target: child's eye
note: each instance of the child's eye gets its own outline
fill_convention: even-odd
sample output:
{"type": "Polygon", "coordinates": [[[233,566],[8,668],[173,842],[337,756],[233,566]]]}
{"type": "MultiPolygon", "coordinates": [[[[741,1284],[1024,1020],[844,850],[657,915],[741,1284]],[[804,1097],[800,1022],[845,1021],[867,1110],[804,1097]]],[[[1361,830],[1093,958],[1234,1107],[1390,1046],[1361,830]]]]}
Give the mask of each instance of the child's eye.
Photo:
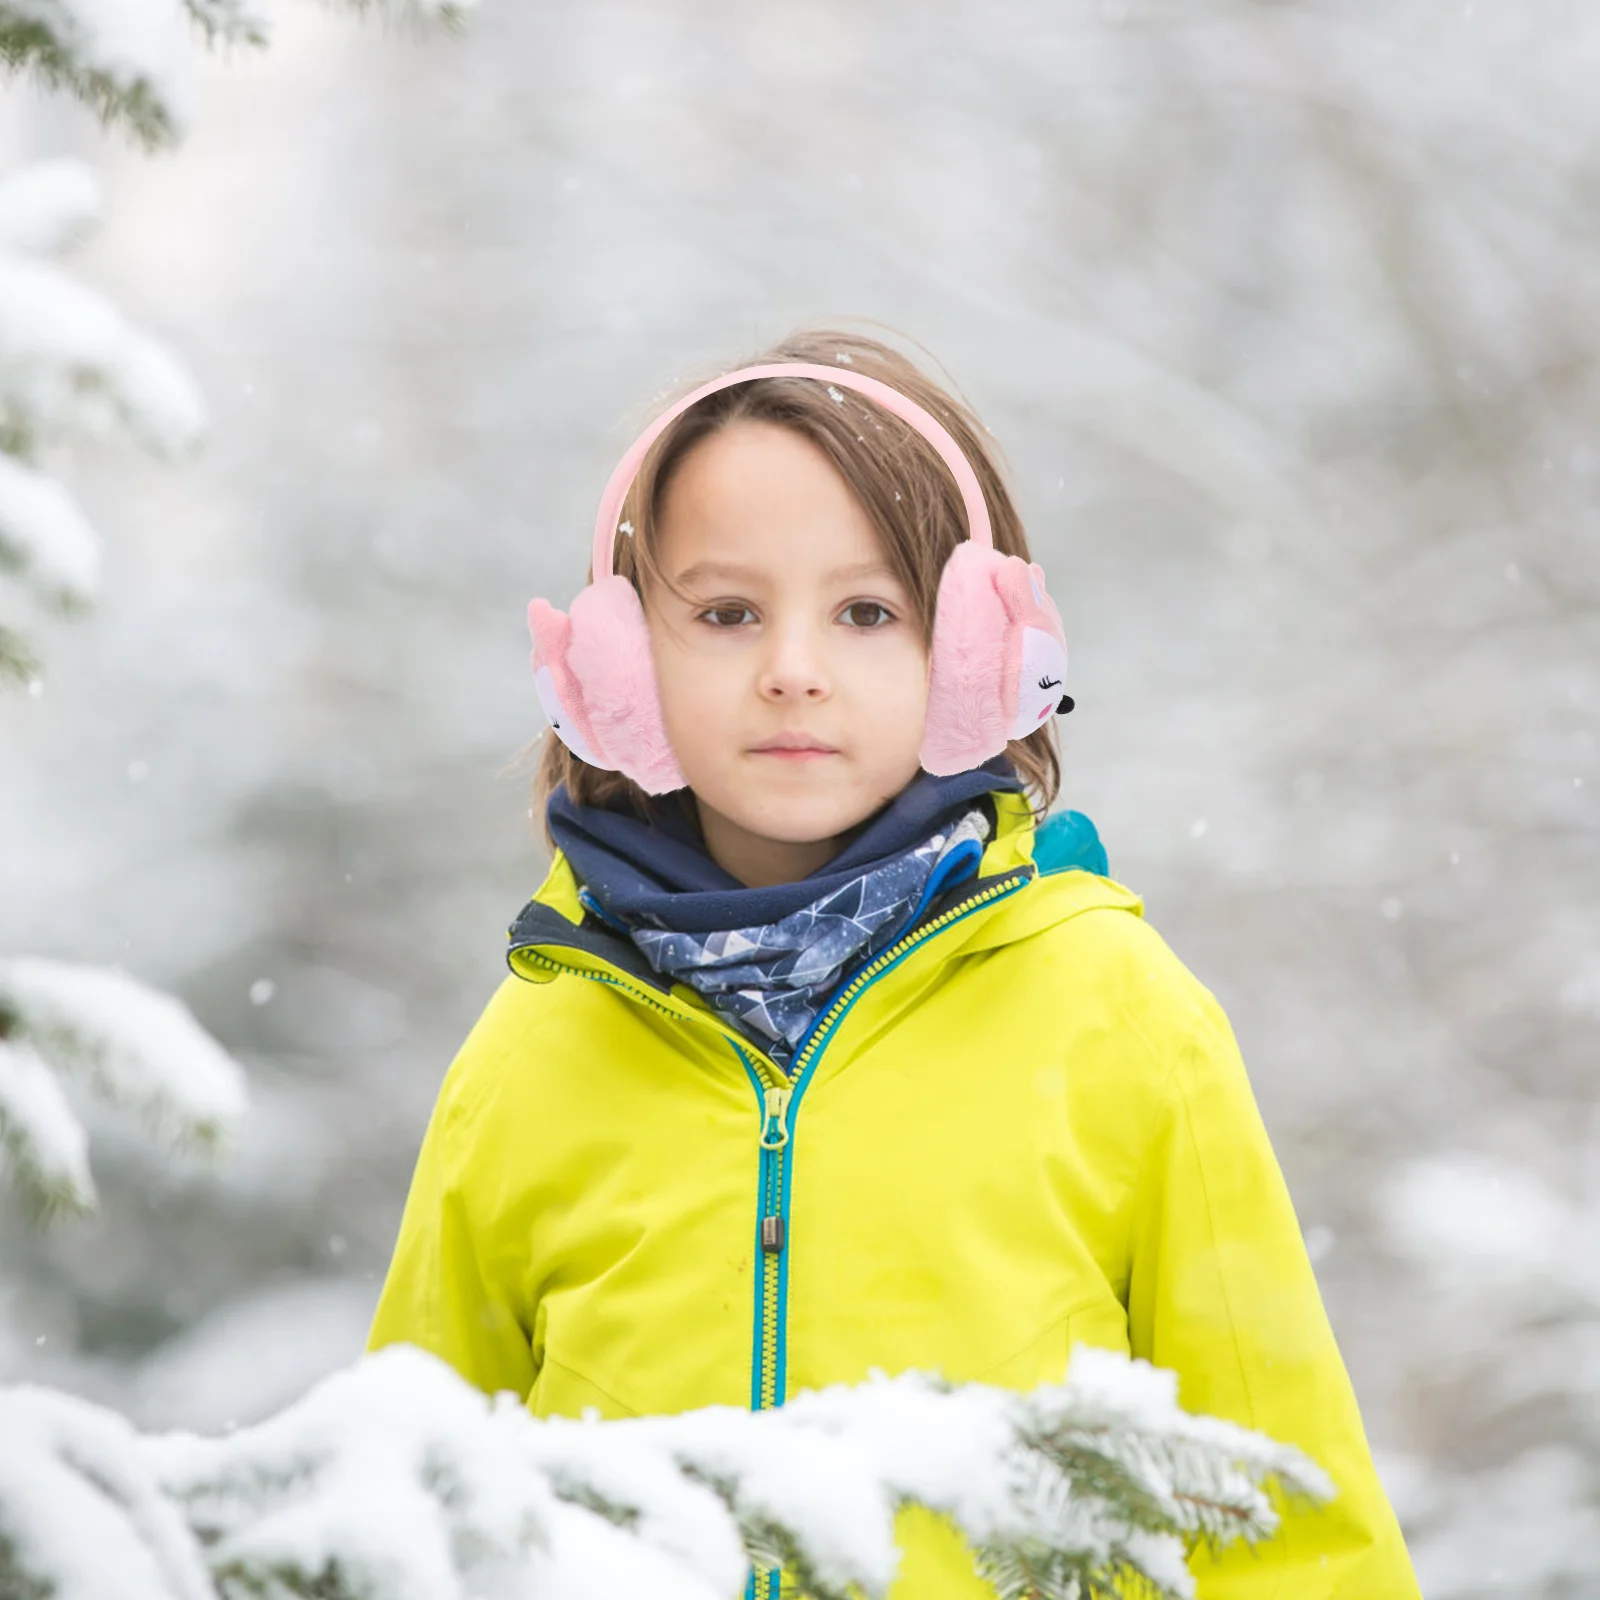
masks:
{"type": "Polygon", "coordinates": [[[887,622],[893,620],[893,613],[885,606],[875,601],[857,601],[846,607],[844,615],[852,620],[852,626],[859,627],[870,631],[882,626],[887,622]],[[857,613],[880,613],[882,621],[875,618],[863,621],[857,613]]]}
{"type": "Polygon", "coordinates": [[[708,608],[697,615],[699,620],[705,621],[717,628],[737,627],[746,616],[754,616],[749,607],[739,604],[729,603],[708,608]]]}

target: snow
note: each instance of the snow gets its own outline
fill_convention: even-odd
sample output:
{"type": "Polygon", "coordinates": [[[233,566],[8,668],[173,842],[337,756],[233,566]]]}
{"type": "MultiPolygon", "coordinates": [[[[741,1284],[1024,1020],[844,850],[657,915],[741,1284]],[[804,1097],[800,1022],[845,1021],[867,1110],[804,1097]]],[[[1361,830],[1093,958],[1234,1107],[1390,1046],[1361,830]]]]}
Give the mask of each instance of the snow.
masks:
{"type": "Polygon", "coordinates": [[[361,7],[370,7],[387,21],[405,23],[430,24],[459,21],[477,6],[479,0],[348,0],[352,4],[361,7]]]}
{"type": "Polygon", "coordinates": [[[376,1285],[341,1279],[308,1279],[266,1286],[218,1308],[158,1348],[139,1365],[128,1410],[144,1426],[216,1432],[256,1422],[288,1406],[328,1373],[355,1359],[363,1349],[376,1297],[376,1285]]]}
{"type": "MultiPolygon", "coordinates": [[[[709,1488],[683,1473],[664,1442],[629,1423],[609,1424],[553,1418],[525,1433],[523,1456],[545,1474],[556,1493],[570,1499],[630,1509],[635,1515],[634,1532],[641,1541],[686,1567],[702,1567],[716,1592],[742,1577],[747,1561],[723,1502],[709,1488]]],[[[508,1413],[522,1409],[514,1396],[501,1396],[497,1406],[508,1413]]]]}
{"type": "Polygon", "coordinates": [[[1600,1510],[1594,1505],[1588,1464],[1577,1450],[1565,1445],[1544,1445],[1531,1449],[1506,1466],[1488,1469],[1479,1478],[1439,1474],[1432,1492],[1445,1503],[1434,1515],[1444,1531],[1430,1530],[1410,1542],[1421,1590],[1431,1600],[1475,1600],[1486,1593],[1486,1584],[1515,1580],[1517,1595],[1592,1595],[1600,1589],[1600,1510]]]}
{"type": "Polygon", "coordinates": [[[189,14],[204,27],[210,37],[219,41],[265,45],[270,39],[271,21],[268,11],[251,0],[184,0],[189,14]]]}
{"type": "Polygon", "coordinates": [[[1206,1505],[1225,1503],[1258,1538],[1275,1529],[1277,1517],[1256,1479],[1270,1472],[1308,1499],[1332,1496],[1332,1482],[1296,1452],[1214,1419],[1189,1417],[1176,1406],[1176,1377],[1107,1351],[1079,1349],[1067,1384],[1026,1396],[974,1386],[952,1389],[917,1374],[800,1395],[783,1408],[754,1417],[731,1408],[607,1425],[581,1458],[558,1430],[544,1435],[542,1449],[600,1498],[649,1511],[644,1495],[622,1488],[601,1448],[602,1434],[617,1452],[632,1431],[648,1442],[645,1454],[663,1453],[703,1481],[731,1485],[732,1507],[744,1529],[781,1528],[807,1555],[817,1580],[833,1592],[855,1585],[874,1595],[888,1587],[898,1563],[892,1515],[907,1500],[942,1511],[980,1551],[1035,1541],[1087,1561],[1133,1560],[1176,1593],[1191,1594],[1181,1538],[1140,1532],[1104,1502],[1075,1488],[1046,1456],[1022,1442],[1070,1433],[1076,1451],[1095,1453],[1130,1475],[1182,1530],[1224,1532],[1236,1519],[1207,1517],[1206,1505]]]}
{"type": "Polygon", "coordinates": [[[56,255],[80,241],[100,220],[102,205],[101,185],[93,169],[80,160],[65,157],[35,162],[0,180],[0,249],[28,255],[56,255]]]}
{"type": "Polygon", "coordinates": [[[25,1571],[49,1573],[56,1600],[214,1600],[214,1593],[197,1545],[179,1510],[163,1492],[144,1458],[142,1443],[130,1425],[112,1413],[50,1390],[23,1387],[0,1392],[0,1504],[5,1510],[5,1530],[25,1571]]]}
{"type": "MultiPolygon", "coordinates": [[[[1238,1478],[1243,1498],[1264,1498],[1249,1473],[1270,1462],[1303,1487],[1318,1475],[1290,1449],[1176,1408],[1173,1376],[1109,1352],[1079,1352],[1067,1384],[1025,1395],[971,1386],[953,1389],[917,1374],[802,1395],[780,1410],[758,1414],[729,1407],[623,1422],[535,1420],[513,1394],[488,1398],[424,1351],[393,1345],[331,1376],[274,1418],[215,1437],[176,1432],[141,1438],[118,1416],[39,1388],[0,1391],[0,1506],[27,1537],[16,1549],[25,1573],[49,1578],[61,1600],[194,1600],[211,1593],[204,1567],[247,1588],[267,1573],[301,1593],[336,1569],[346,1592],[381,1593],[388,1600],[504,1600],[523,1593],[592,1600],[635,1591],[675,1600],[734,1600],[752,1558],[772,1547],[792,1552],[790,1567],[815,1594],[882,1596],[897,1569],[895,1512],[909,1500],[949,1513],[986,1561],[1020,1544],[1057,1562],[1126,1560],[1177,1597],[1194,1593],[1180,1537],[1130,1526],[1099,1493],[1106,1463],[1128,1458],[1179,1529],[1192,1526],[1186,1498],[1219,1479],[1238,1478]],[[1069,1428],[1075,1460],[1103,1445],[1100,1468],[1068,1481],[1041,1444],[1069,1428]]],[[[1270,1509],[1256,1518],[1255,1535],[1271,1530],[1270,1509]]]]}
{"type": "Polygon", "coordinates": [[[0,453],[0,566],[13,570],[48,602],[55,604],[88,604],[97,593],[100,565],[99,539],[70,494],[60,483],[0,453]]]}
{"type": "Polygon", "coordinates": [[[44,1060],[27,1044],[0,1037],[0,1164],[22,1170],[29,1188],[76,1209],[92,1209],[97,1197],[88,1163],[87,1137],[65,1098],[58,1080],[44,1060]]]}
{"type": "Polygon", "coordinates": [[[180,1500],[213,1547],[213,1563],[243,1562],[314,1575],[335,1561],[357,1590],[365,1583],[394,1600],[447,1600],[492,1589],[525,1566],[550,1533],[555,1499],[542,1478],[528,1472],[518,1459],[514,1426],[493,1426],[489,1402],[436,1360],[398,1346],[324,1382],[278,1418],[220,1440],[174,1435],[150,1442],[151,1457],[166,1490],[180,1500]]]}
{"type": "MultiPolygon", "coordinates": [[[[120,424],[149,450],[172,459],[195,447],[205,428],[205,405],[191,376],[160,342],[130,325],[105,297],[71,279],[47,259],[76,243],[99,219],[102,195],[95,174],[81,161],[64,158],[30,164],[0,181],[0,416],[16,442],[0,459],[0,566],[14,572],[48,606],[86,605],[97,593],[99,542],[83,512],[65,488],[27,462],[42,446],[73,434],[101,435],[120,424]]],[[[71,30],[76,15],[37,5],[23,10],[71,30]]],[[[142,5],[127,7],[127,20],[141,15],[142,5]]]]}
{"type": "Polygon", "coordinates": [[[1413,1258],[1434,1263],[1441,1277],[1452,1272],[1476,1285],[1488,1275],[1512,1283],[1533,1274],[1559,1280],[1586,1258],[1578,1246],[1579,1219],[1539,1176],[1481,1154],[1464,1152],[1421,1159],[1403,1166],[1386,1187],[1383,1199],[1387,1229],[1396,1245],[1413,1258]]]}
{"type": "Polygon", "coordinates": [[[248,1105],[243,1071],[199,1025],[185,1006],[117,971],[78,966],[40,958],[22,957],[0,961],[0,1005],[16,1017],[16,1032],[56,1068],[83,1069],[102,1098],[135,1111],[164,1135],[212,1143],[230,1135],[248,1105]]]}
{"type": "Polygon", "coordinates": [[[1525,1418],[1559,1414],[1565,1428],[1591,1435],[1600,1401],[1600,1348],[1593,1333],[1600,1302],[1600,1210],[1592,1193],[1569,1194],[1556,1176],[1481,1149],[1443,1151],[1405,1164],[1378,1192],[1379,1217],[1390,1244],[1421,1271],[1426,1292],[1420,1303],[1438,1326],[1423,1328],[1438,1365],[1456,1394],[1471,1390],[1476,1414],[1513,1420],[1512,1450],[1467,1472],[1406,1456],[1399,1463],[1397,1496],[1419,1578],[1430,1600],[1474,1600],[1488,1593],[1509,1593],[1513,1574],[1518,1595],[1589,1594],[1600,1580],[1600,1518],[1594,1503],[1592,1463],[1562,1440],[1526,1444],[1525,1418]]]}
{"type": "MultiPolygon", "coordinates": [[[[130,110],[144,133],[158,143],[182,138],[189,129],[195,104],[196,56],[194,23],[213,45],[265,45],[271,37],[271,15],[262,0],[8,0],[6,11],[19,20],[36,22],[47,31],[76,88],[94,100],[113,98],[126,115],[130,110]]],[[[422,25],[459,22],[477,0],[345,0],[350,9],[375,12],[386,21],[422,25]]]]}
{"type": "Polygon", "coordinates": [[[51,265],[0,254],[0,411],[25,424],[30,432],[46,438],[77,432],[103,434],[120,421],[146,448],[169,458],[185,454],[198,443],[206,422],[205,404],[192,378],[161,342],[135,328],[101,295],[71,280],[51,265]]]}
{"type": "Polygon", "coordinates": [[[173,0],[8,0],[7,8],[13,15],[42,24],[81,71],[101,75],[125,95],[141,89],[160,107],[164,120],[180,133],[187,126],[193,104],[193,47],[188,36],[188,14],[173,0]]]}

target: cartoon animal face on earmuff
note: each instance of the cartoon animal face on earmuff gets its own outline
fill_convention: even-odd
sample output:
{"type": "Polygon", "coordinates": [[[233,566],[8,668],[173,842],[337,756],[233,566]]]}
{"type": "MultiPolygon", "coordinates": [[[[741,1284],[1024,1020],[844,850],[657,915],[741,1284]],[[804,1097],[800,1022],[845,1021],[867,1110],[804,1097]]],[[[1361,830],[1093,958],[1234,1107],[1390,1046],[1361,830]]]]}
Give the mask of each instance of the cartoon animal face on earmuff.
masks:
{"type": "Polygon", "coordinates": [[[536,692],[551,727],[574,754],[593,767],[621,771],[651,795],[683,787],[687,782],[667,740],[643,610],[631,581],[613,572],[613,550],[622,503],[644,456],[666,426],[700,400],[734,384],[770,377],[804,377],[858,392],[915,428],[938,453],[961,491],[969,535],[946,562],[936,601],[927,710],[919,761],[930,774],[947,775],[976,768],[1074,703],[1063,692],[1068,658],[1060,615],[1045,589],[1043,568],[995,550],[987,508],[976,475],[947,430],[925,409],[885,383],[854,371],[808,363],[775,363],[729,372],[683,397],[646,429],[613,470],[595,524],[591,583],[564,614],[537,597],[528,608],[536,692]]]}
{"type": "Polygon", "coordinates": [[[547,665],[535,669],[535,689],[542,708],[549,724],[572,752],[589,765],[604,767],[579,730],[575,718],[564,708],[551,671],[547,665]]]}
{"type": "Polygon", "coordinates": [[[1058,612],[1044,589],[1042,569],[1031,564],[1029,590],[1031,614],[1025,613],[1021,621],[1021,642],[1017,708],[1007,737],[1018,740],[1037,730],[1052,714],[1070,712],[1074,701],[1063,690],[1067,672],[1067,651],[1061,637],[1062,630],[1058,612]]]}

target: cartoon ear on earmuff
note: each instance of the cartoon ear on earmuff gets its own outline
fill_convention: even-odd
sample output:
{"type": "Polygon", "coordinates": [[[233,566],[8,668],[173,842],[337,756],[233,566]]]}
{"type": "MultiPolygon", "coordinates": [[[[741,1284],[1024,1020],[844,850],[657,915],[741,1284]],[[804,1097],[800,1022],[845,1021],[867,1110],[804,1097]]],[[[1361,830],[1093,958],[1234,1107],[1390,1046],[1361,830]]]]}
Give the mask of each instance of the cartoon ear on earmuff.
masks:
{"type": "Polygon", "coordinates": [[[938,776],[976,768],[1043,724],[1053,711],[1070,711],[1074,702],[1062,692],[1067,673],[1067,653],[1060,613],[1046,591],[1043,568],[994,549],[990,521],[977,476],[950,434],[928,411],[885,383],[846,369],[799,362],[758,365],[727,373],[684,396],[644,431],[619,462],[607,483],[595,523],[591,581],[564,614],[538,597],[528,607],[535,689],[550,725],[573,753],[591,766],[620,771],[651,795],[685,787],[686,780],[667,739],[642,605],[631,581],[613,571],[613,550],[621,507],[644,456],[666,426],[699,401],[724,388],[766,377],[804,377],[858,392],[915,428],[938,453],[958,485],[965,511],[969,538],[946,561],[936,599],[928,705],[919,757],[923,769],[938,776]]]}

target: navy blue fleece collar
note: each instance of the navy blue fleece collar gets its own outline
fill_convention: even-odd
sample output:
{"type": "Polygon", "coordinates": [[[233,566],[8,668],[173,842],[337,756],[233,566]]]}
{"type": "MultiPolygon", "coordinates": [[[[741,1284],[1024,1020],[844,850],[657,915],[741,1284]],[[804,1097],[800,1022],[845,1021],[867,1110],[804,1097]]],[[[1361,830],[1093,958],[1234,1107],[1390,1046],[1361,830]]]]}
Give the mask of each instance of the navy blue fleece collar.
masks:
{"type": "Polygon", "coordinates": [[[791,883],[761,888],[743,886],[708,856],[683,790],[656,800],[650,822],[624,812],[574,805],[564,785],[557,787],[548,801],[547,816],[552,836],[579,880],[607,910],[626,921],[690,932],[709,932],[778,921],[861,876],[863,869],[912,849],[942,825],[958,819],[978,797],[993,791],[1021,791],[1024,786],[1003,754],[975,769],[942,778],[922,772],[870,820],[848,847],[812,874],[791,883]]]}

